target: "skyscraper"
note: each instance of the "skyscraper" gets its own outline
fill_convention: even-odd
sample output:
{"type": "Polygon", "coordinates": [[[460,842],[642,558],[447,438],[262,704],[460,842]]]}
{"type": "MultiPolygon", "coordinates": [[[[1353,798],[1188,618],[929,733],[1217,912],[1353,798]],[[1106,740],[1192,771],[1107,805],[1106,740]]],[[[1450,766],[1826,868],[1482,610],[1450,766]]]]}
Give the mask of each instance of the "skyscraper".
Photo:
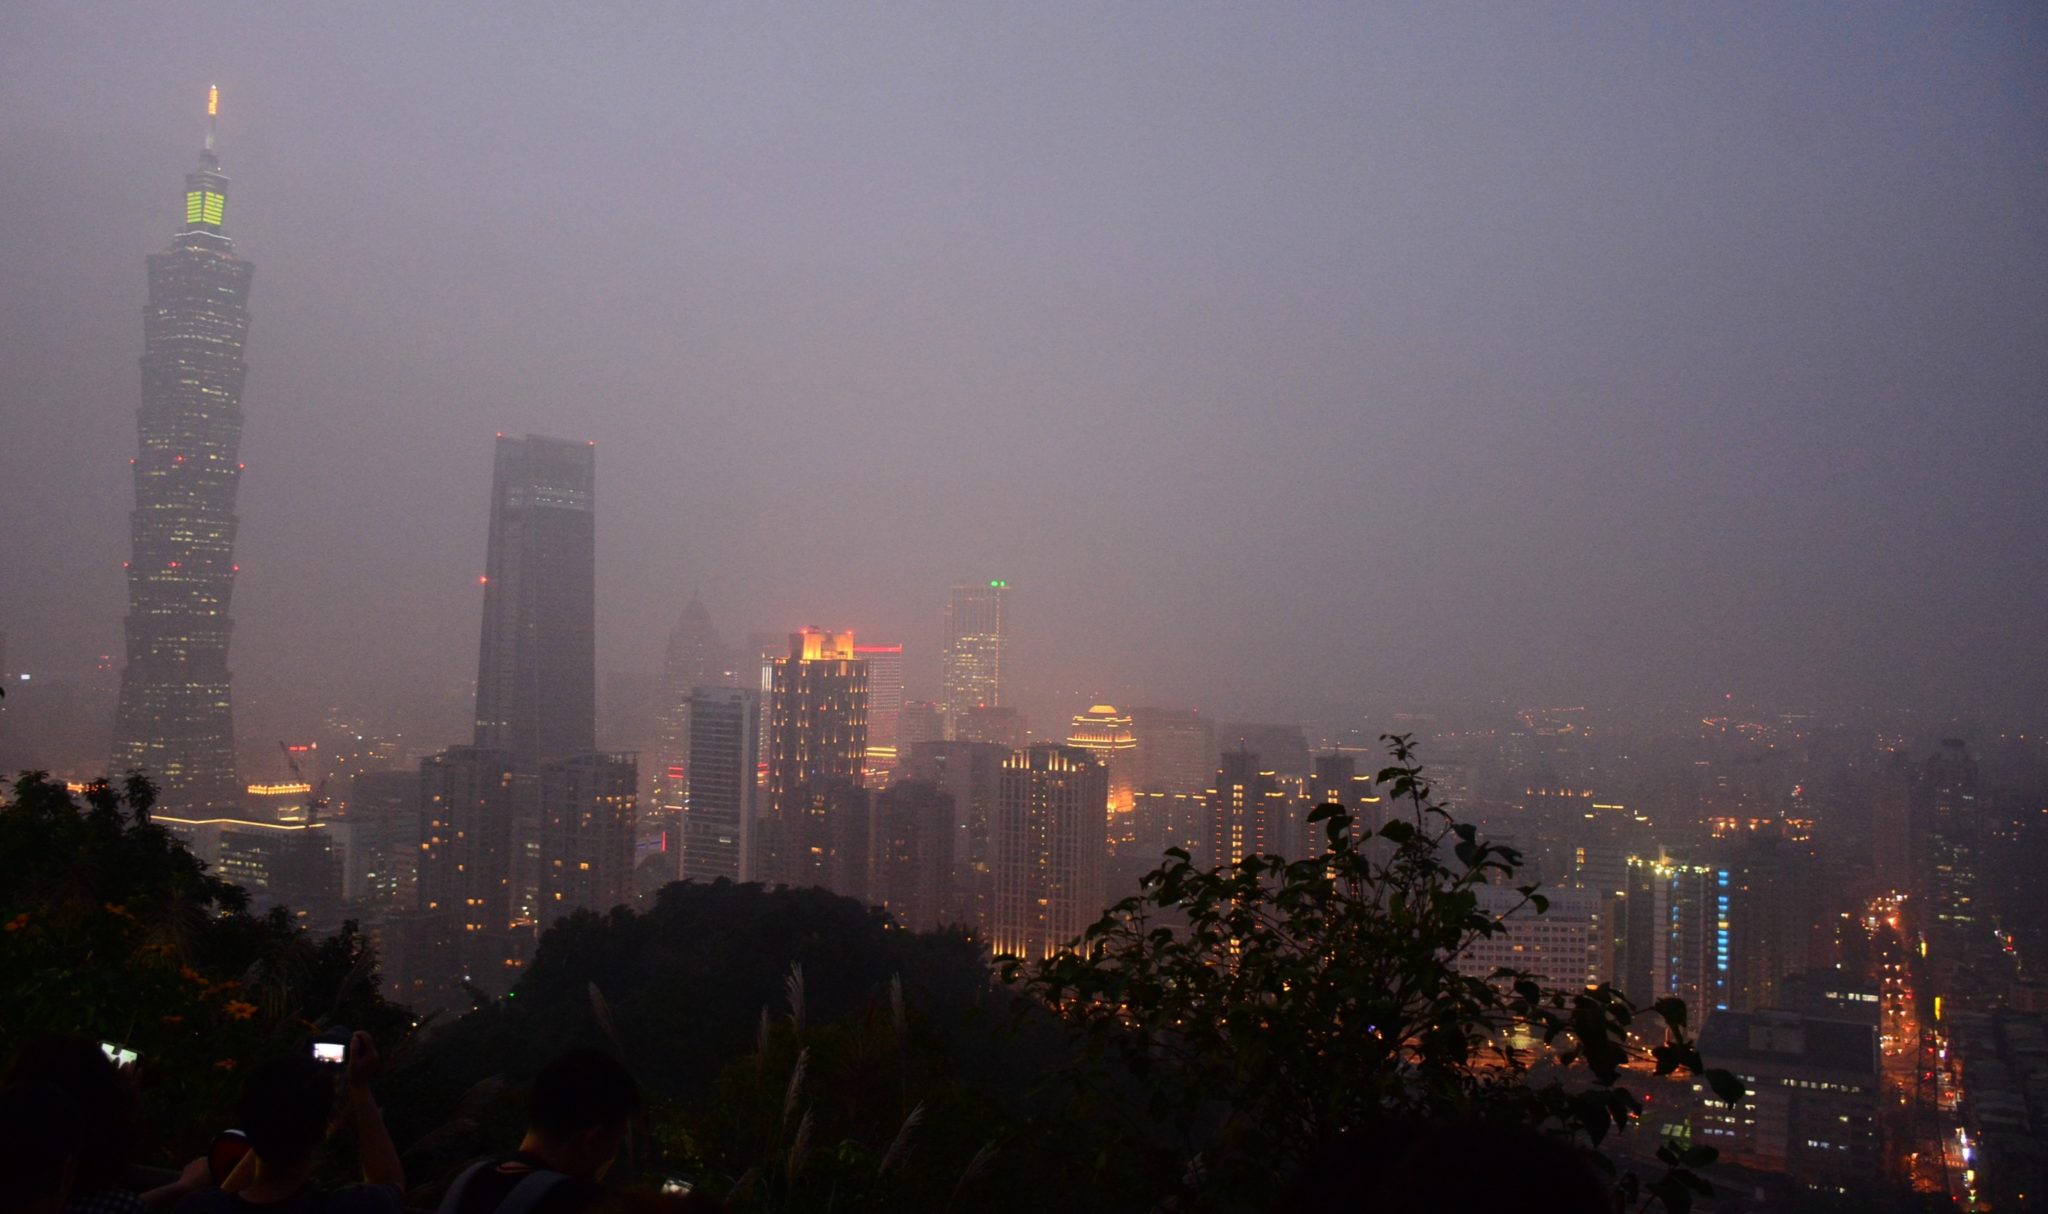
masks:
{"type": "Polygon", "coordinates": [[[511,925],[515,913],[510,824],[518,783],[509,754],[472,747],[455,747],[423,759],[418,773],[419,845],[416,879],[417,910],[396,934],[395,988],[418,1006],[448,1006],[457,996],[458,980],[469,980],[495,992],[510,987],[525,945],[511,925]]]}
{"type": "Polygon", "coordinates": [[[414,908],[421,850],[419,801],[420,779],[417,770],[360,771],[353,778],[345,816],[353,832],[350,883],[352,895],[374,915],[407,912],[414,908]]]}
{"type": "Polygon", "coordinates": [[[683,880],[754,880],[757,819],[757,773],[759,754],[759,693],[750,688],[698,687],[689,706],[688,788],[686,801],[679,815],[679,830],[669,844],[679,851],[677,875],[683,880]]]}
{"type": "Polygon", "coordinates": [[[1218,751],[1214,722],[1191,709],[1135,708],[1130,712],[1136,745],[1136,790],[1200,795],[1207,789],[1216,770],[1218,751]]]}
{"type": "Polygon", "coordinates": [[[868,723],[865,759],[866,784],[871,788],[885,787],[900,759],[899,723],[904,701],[903,645],[899,644],[866,644],[854,646],[855,656],[868,665],[868,723]]]}
{"type": "Polygon", "coordinates": [[[863,644],[854,646],[854,656],[867,663],[869,696],[868,721],[868,742],[871,749],[878,746],[894,750],[898,745],[899,718],[904,705],[904,671],[903,646],[899,644],[863,644]]]}
{"type": "Polygon", "coordinates": [[[1705,1023],[1710,1012],[1729,1007],[1734,936],[1732,874],[1724,867],[1684,863],[1666,856],[1654,860],[1634,855],[1628,861],[1625,890],[1612,904],[1615,945],[1614,980],[1619,990],[1643,1007],[1662,997],[1680,997],[1691,1012],[1695,1026],[1705,1023]]]}
{"type": "Polygon", "coordinates": [[[539,437],[511,438],[499,436],[496,447],[477,688],[475,745],[507,751],[520,771],[535,771],[544,759],[595,751],[595,587],[594,444],[539,437]]]}
{"type": "Polygon", "coordinates": [[[905,749],[897,774],[900,780],[924,782],[937,786],[951,800],[953,836],[946,922],[969,925],[984,933],[987,929],[992,878],[989,860],[989,831],[1002,768],[1013,752],[1010,748],[969,741],[926,740],[913,743],[905,749]]]}
{"type": "Polygon", "coordinates": [[[1474,888],[1479,910],[1506,923],[1507,931],[1492,936],[1476,935],[1455,961],[1460,972],[1472,977],[1490,978],[1501,968],[1530,972],[1548,989],[1573,992],[1611,980],[1613,939],[1608,917],[1610,902],[1596,893],[1584,890],[1546,891],[1548,910],[1538,915],[1513,885],[1483,884],[1474,888]]]}
{"type": "Polygon", "coordinates": [[[1249,856],[1269,854],[1287,855],[1300,846],[1300,837],[1293,830],[1289,806],[1275,773],[1262,763],[1260,754],[1243,749],[1223,752],[1208,799],[1211,833],[1207,864],[1224,869],[1249,856]]]}
{"type": "Polygon", "coordinates": [[[917,931],[945,926],[954,900],[952,896],[954,802],[952,796],[932,782],[908,779],[873,795],[868,850],[869,870],[866,895],[872,904],[888,910],[899,924],[917,931]]]}
{"type": "Polygon", "coordinates": [[[540,820],[539,913],[542,926],[576,909],[605,912],[631,898],[637,799],[637,766],[630,754],[588,753],[545,761],[540,774],[540,820]]]}
{"type": "Polygon", "coordinates": [[[844,822],[832,820],[858,808],[848,790],[864,792],[867,697],[867,664],[854,655],[853,634],[806,628],[790,635],[787,656],[774,659],[771,678],[768,778],[767,862],[763,877],[788,884],[812,884],[827,880],[835,866],[865,872],[864,856],[855,867],[839,845],[853,838],[844,822]]]}
{"type": "Polygon", "coordinates": [[[126,651],[111,759],[115,773],[141,768],[160,784],[163,809],[190,810],[233,804],[238,793],[228,664],[236,496],[242,467],[238,460],[251,264],[237,257],[223,226],[228,179],[219,171],[213,130],[219,95],[214,89],[208,97],[208,130],[198,169],[187,177],[181,225],[168,251],[149,255],[138,454],[133,464],[135,508],[131,515],[132,556],[127,565],[126,651]]]}
{"type": "Polygon", "coordinates": [[[1007,662],[1006,581],[994,578],[986,583],[958,583],[952,588],[945,619],[946,642],[941,657],[941,709],[953,729],[970,708],[1003,708],[1007,662]]]}
{"type": "Polygon", "coordinates": [[[1263,723],[1235,721],[1222,723],[1218,730],[1226,748],[1241,747],[1262,755],[1268,767],[1280,776],[1306,776],[1310,770],[1310,752],[1303,727],[1297,724],[1263,723]]]}
{"type": "Polygon", "coordinates": [[[663,817],[665,829],[674,829],[674,817],[683,811],[690,747],[690,715],[692,698],[697,689],[725,684],[729,661],[703,604],[693,596],[670,631],[656,707],[659,737],[653,793],[655,811],[663,817]]]}
{"type": "Polygon", "coordinates": [[[1109,777],[1110,812],[1113,820],[1130,812],[1133,802],[1137,745],[1130,714],[1121,713],[1112,705],[1098,704],[1072,717],[1068,745],[1090,751],[1104,764],[1109,777]]]}
{"type": "Polygon", "coordinates": [[[1929,954],[1940,966],[1956,966],[1969,951],[1968,943],[1980,913],[1977,903],[1978,871],[1985,832],[1984,814],[1978,791],[1978,766],[1961,739],[1943,739],[1939,750],[1927,761],[1918,783],[1912,817],[1915,849],[1914,904],[1909,904],[1918,928],[1929,937],[1929,954]]]}
{"type": "Polygon", "coordinates": [[[991,824],[993,882],[989,937],[994,952],[1034,959],[1050,956],[1075,939],[1099,917],[1105,905],[1103,876],[1108,795],[1108,772],[1088,752],[1065,746],[1039,744],[1017,751],[1003,764],[991,824]]]}
{"type": "Polygon", "coordinates": [[[1028,723],[1016,708],[977,705],[965,709],[948,719],[949,735],[952,739],[999,745],[1009,749],[1020,749],[1028,744],[1029,734],[1028,723]]]}
{"type": "Polygon", "coordinates": [[[1358,772],[1356,757],[1345,752],[1314,755],[1311,773],[1304,785],[1304,795],[1297,809],[1299,819],[1293,830],[1299,840],[1299,855],[1303,857],[1319,855],[1330,845],[1328,827],[1322,823],[1309,824],[1308,817],[1321,805],[1332,803],[1343,805],[1353,815],[1355,831],[1362,834],[1374,831],[1381,825],[1382,799],[1374,790],[1372,776],[1358,772]]]}
{"type": "Polygon", "coordinates": [[[935,701],[905,701],[898,719],[896,744],[899,757],[907,755],[910,747],[919,743],[944,740],[947,735],[943,713],[935,701]]]}

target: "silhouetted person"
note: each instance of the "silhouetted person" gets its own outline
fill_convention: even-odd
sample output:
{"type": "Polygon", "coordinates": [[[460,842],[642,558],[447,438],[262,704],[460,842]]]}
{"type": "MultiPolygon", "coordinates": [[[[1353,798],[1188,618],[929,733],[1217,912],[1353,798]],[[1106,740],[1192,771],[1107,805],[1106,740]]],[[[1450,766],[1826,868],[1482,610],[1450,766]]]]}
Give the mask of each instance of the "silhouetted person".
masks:
{"type": "Polygon", "coordinates": [[[590,1209],[606,1196],[599,1183],[621,1151],[631,1119],[641,1104],[637,1084],[622,1063],[602,1051],[583,1047],[563,1053],[540,1071],[532,1086],[527,1131],[516,1153],[473,1165],[454,1181],[439,1207],[440,1214],[576,1214],[590,1209]]]}
{"type": "Polygon", "coordinates": [[[73,1099],[58,1086],[41,1080],[13,1084],[0,1092],[0,1209],[31,1214],[57,1214],[64,1206],[78,1172],[81,1117],[73,1099]]]}
{"type": "Polygon", "coordinates": [[[300,1054],[272,1060],[253,1071],[244,1087],[239,1119],[251,1151],[219,1187],[199,1188],[176,1207],[179,1214],[398,1214],[402,1210],[403,1168],[368,1086],[380,1062],[369,1035],[358,1032],[351,1038],[345,1071],[346,1113],[355,1128],[363,1184],[329,1193],[312,1184],[316,1155],[334,1121],[337,1068],[300,1054]]]}
{"type": "Polygon", "coordinates": [[[63,1209],[74,1214],[144,1214],[148,1208],[141,1197],[124,1184],[130,1179],[132,1140],[138,1100],[133,1076],[115,1065],[97,1041],[80,1037],[50,1036],[32,1041],[19,1052],[8,1077],[11,1084],[38,1083],[63,1091],[74,1109],[72,1152],[77,1157],[76,1173],[63,1209]]]}
{"type": "Polygon", "coordinates": [[[1579,1149],[1531,1131],[1472,1125],[1401,1125],[1356,1130],[1329,1141],[1308,1157],[1275,1210],[1278,1214],[1447,1214],[1482,1211],[1510,1214],[1612,1214],[1611,1188],[1579,1149]]]}

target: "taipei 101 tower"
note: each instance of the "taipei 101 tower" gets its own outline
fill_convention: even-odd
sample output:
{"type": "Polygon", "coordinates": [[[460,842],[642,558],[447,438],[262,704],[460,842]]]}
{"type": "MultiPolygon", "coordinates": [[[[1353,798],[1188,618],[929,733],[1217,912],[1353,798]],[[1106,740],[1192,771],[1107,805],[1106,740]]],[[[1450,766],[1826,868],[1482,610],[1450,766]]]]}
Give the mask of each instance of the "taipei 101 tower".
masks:
{"type": "Polygon", "coordinates": [[[161,808],[178,813],[238,803],[228,663],[237,493],[248,291],[254,267],[237,256],[223,226],[228,184],[214,150],[218,89],[207,95],[208,130],[198,169],[187,176],[178,229],[167,251],[149,255],[138,456],[133,462],[135,503],[131,517],[132,553],[127,569],[126,653],[111,760],[115,776],[140,769],[159,785],[161,808]]]}

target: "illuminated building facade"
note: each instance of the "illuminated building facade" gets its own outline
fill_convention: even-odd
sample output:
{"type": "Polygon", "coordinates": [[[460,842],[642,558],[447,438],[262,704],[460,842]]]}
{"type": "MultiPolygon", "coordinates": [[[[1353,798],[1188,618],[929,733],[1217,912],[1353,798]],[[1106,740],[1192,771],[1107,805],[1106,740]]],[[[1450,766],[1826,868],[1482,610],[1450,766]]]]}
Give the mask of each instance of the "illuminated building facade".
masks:
{"type": "Polygon", "coordinates": [[[1731,1071],[1749,1088],[1750,1097],[1735,1106],[1716,1102],[1702,1080],[1690,1083],[1699,1108],[1691,1122],[1692,1144],[1716,1147],[1722,1161],[1792,1176],[1806,1187],[1836,1192],[1869,1180],[1880,1173],[1879,1129],[1880,1074],[1879,1031],[1874,1024],[1810,1017],[1788,1011],[1720,1012],[1698,1031],[1698,1048],[1715,1066],[1731,1071]]]}
{"type": "Polygon", "coordinates": [[[342,915],[344,870],[348,860],[348,828],[327,822],[271,823],[239,817],[198,818],[180,815],[152,814],[151,821],[169,831],[222,877],[250,892],[252,909],[260,912],[279,905],[287,906],[305,926],[325,931],[339,924],[342,915]]]}
{"type": "Polygon", "coordinates": [[[1128,858],[1136,868],[1129,876],[1136,877],[1156,866],[1167,848],[1179,848],[1198,858],[1211,843],[1207,792],[1187,793],[1154,790],[1137,793],[1134,798],[1133,823],[1133,841],[1128,845],[1118,844],[1113,850],[1120,859],[1128,858]]]}
{"type": "Polygon", "coordinates": [[[1229,868],[1248,856],[1268,854],[1288,855],[1299,846],[1299,837],[1291,838],[1293,818],[1288,800],[1275,773],[1263,764],[1261,755],[1248,749],[1223,752],[1207,801],[1210,833],[1206,864],[1220,868],[1229,868]]]}
{"type": "Polygon", "coordinates": [[[1628,859],[1626,882],[1621,896],[1614,901],[1616,987],[1642,1007],[1664,996],[1683,999],[1696,1025],[1709,1021],[1711,1013],[1729,1008],[1734,970],[1735,875],[1725,866],[1683,863],[1666,856],[1653,859],[1635,855],[1628,859]]]}
{"type": "Polygon", "coordinates": [[[764,878],[788,884],[819,884],[828,870],[850,873],[854,867],[843,851],[852,837],[846,824],[832,819],[858,810],[851,792],[864,792],[867,697],[867,664],[855,656],[853,634],[807,628],[789,635],[787,655],[775,658],[770,673],[769,746],[764,878]]]}
{"type": "Polygon", "coordinates": [[[861,901],[869,900],[870,853],[872,826],[872,793],[850,779],[830,777],[799,785],[785,801],[789,812],[765,832],[769,838],[776,882],[790,886],[820,888],[861,901]]]}
{"type": "Polygon", "coordinates": [[[1505,933],[1475,937],[1456,962],[1460,972],[1473,977],[1489,977],[1500,967],[1533,974],[1547,989],[1574,992],[1612,980],[1612,935],[1607,900],[1592,892],[1577,890],[1545,891],[1549,907],[1541,915],[1523,904],[1523,896],[1511,885],[1482,885],[1475,888],[1480,910],[1507,923],[1505,933]]]}
{"type": "Polygon", "coordinates": [[[472,747],[455,747],[423,759],[418,773],[419,849],[416,877],[416,910],[395,934],[393,968],[396,990],[408,1003],[429,1008],[454,1006],[464,980],[496,993],[510,988],[524,954],[524,943],[514,926],[515,906],[511,825],[523,786],[508,752],[472,747]]]}
{"type": "Polygon", "coordinates": [[[990,826],[992,885],[988,939],[993,952],[1035,959],[1050,956],[1078,937],[1104,910],[1104,870],[1108,793],[1108,772],[1087,751],[1043,743],[1014,752],[1002,765],[990,826]]]}
{"type": "Polygon", "coordinates": [[[1815,959],[1817,865],[1811,846],[1768,835],[1752,835],[1731,846],[1716,846],[1716,871],[1727,874],[1729,946],[1727,1004],[1731,1010],[1748,1011],[1787,1007],[1784,979],[1807,970],[1815,959]]]}
{"type": "Polygon", "coordinates": [[[855,655],[868,666],[868,739],[865,754],[865,784],[871,788],[886,787],[900,758],[899,724],[904,702],[903,646],[899,644],[855,645],[855,655]]]}
{"type": "Polygon", "coordinates": [[[691,698],[689,709],[689,783],[687,799],[677,818],[679,831],[670,844],[678,851],[678,878],[706,882],[722,879],[755,880],[758,820],[759,694],[751,688],[699,687],[691,698]]]}
{"type": "Polygon", "coordinates": [[[868,743],[871,748],[879,746],[894,749],[898,744],[900,716],[904,705],[904,665],[903,646],[899,644],[864,644],[854,646],[854,655],[868,665],[868,743]]]}
{"type": "Polygon", "coordinates": [[[952,589],[945,615],[945,644],[941,656],[941,710],[957,737],[962,718],[970,708],[1003,708],[1007,662],[1006,580],[995,579],[986,582],[957,583],[952,589]]]}
{"type": "Polygon", "coordinates": [[[637,811],[637,765],[632,754],[591,753],[548,760],[541,768],[539,783],[540,830],[539,912],[543,926],[577,909],[605,911],[630,901],[637,811]]]}
{"type": "Polygon", "coordinates": [[[595,752],[595,585],[594,444],[538,437],[499,437],[496,445],[477,686],[475,746],[509,753],[520,771],[536,771],[543,759],[595,752]]]}
{"type": "Polygon", "coordinates": [[[245,802],[252,820],[275,823],[307,821],[309,816],[309,801],[313,794],[313,785],[303,781],[280,781],[248,784],[245,790],[245,802]]]}
{"type": "Polygon", "coordinates": [[[1384,802],[1375,791],[1372,776],[1358,770],[1356,755],[1348,753],[1330,753],[1313,756],[1310,775],[1305,779],[1299,830],[1300,856],[1321,854],[1329,845],[1328,831],[1321,823],[1311,824],[1306,820],[1316,807],[1330,803],[1342,804],[1353,814],[1356,833],[1368,834],[1378,829],[1383,820],[1384,802]]]}
{"type": "Polygon", "coordinates": [[[217,91],[208,97],[209,127],[199,169],[187,177],[181,224],[168,251],[149,255],[137,458],[132,462],[135,507],[130,517],[132,549],[127,571],[126,651],[110,762],[115,775],[141,769],[160,785],[160,808],[178,813],[231,806],[239,801],[228,663],[237,494],[242,468],[238,456],[252,264],[238,257],[223,227],[227,185],[213,149],[217,91]]]}
{"type": "Polygon", "coordinates": [[[1092,752],[1103,763],[1109,779],[1109,807],[1114,834],[1118,820],[1128,816],[1133,806],[1137,744],[1130,715],[1119,712],[1113,705],[1097,704],[1072,718],[1067,745],[1092,752]]]}

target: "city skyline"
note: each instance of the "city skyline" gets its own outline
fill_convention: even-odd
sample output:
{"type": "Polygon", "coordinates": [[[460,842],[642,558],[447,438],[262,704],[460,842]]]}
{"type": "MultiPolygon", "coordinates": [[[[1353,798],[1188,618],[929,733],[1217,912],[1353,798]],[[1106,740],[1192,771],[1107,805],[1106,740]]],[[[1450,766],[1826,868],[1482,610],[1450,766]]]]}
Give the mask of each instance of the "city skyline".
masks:
{"type": "Polygon", "coordinates": [[[107,15],[29,0],[0,12],[0,596],[0,804],[13,1110],[40,1124],[41,1205],[126,1197],[122,1150],[161,1166],[217,1136],[232,1085],[263,1096],[283,1045],[347,1021],[356,1162],[390,1203],[459,1202],[497,1137],[539,1166],[741,1209],[1526,1205],[1529,1180],[1564,1204],[1740,1211],[2019,1209],[2048,1189],[2048,612],[2048,9],[1337,6],[711,7],[184,6],[107,15]],[[106,1075],[141,1056],[155,1081],[60,1108],[32,1063],[55,1030],[106,1075]],[[570,1062],[619,1098],[569,1144],[541,1058],[571,1040],[621,1056],[570,1062]],[[97,1100],[102,1152],[60,1142],[97,1100]],[[385,1139],[364,1053],[409,1145],[385,1139]],[[658,1116],[607,1163],[636,1102],[658,1116]]]}
{"type": "MultiPolygon", "coordinates": [[[[2040,448],[2039,354],[2022,321],[2038,308],[2039,234],[2004,203],[2040,190],[2025,147],[2041,97],[2017,72],[2039,23],[1891,15],[1851,47],[1815,16],[1667,14],[1699,65],[1640,27],[1611,26],[1581,44],[1546,27],[1405,14],[1373,28],[1299,14],[1226,63],[1218,97],[1247,103],[1234,125],[1191,88],[1239,29],[1218,14],[1192,19],[1175,42],[1138,16],[1112,40],[1159,47],[1152,76],[1070,65],[1058,77],[1103,108],[1159,121],[1154,164],[1107,166],[1127,127],[1072,151],[1135,201],[1109,206],[1052,152],[1078,113],[1001,71],[962,93],[972,123],[1000,96],[1021,100],[1011,148],[1042,184],[947,225],[878,226],[874,246],[909,254],[881,267],[838,253],[846,222],[808,211],[788,186],[807,169],[876,183],[853,209],[865,222],[952,179],[994,198],[1017,171],[964,155],[961,125],[899,121],[989,65],[959,29],[869,30],[863,47],[900,57],[908,91],[854,90],[843,158],[812,142],[775,154],[735,147],[750,121],[781,133],[808,93],[777,109],[729,70],[679,85],[631,51],[601,86],[562,109],[504,104],[554,87],[530,36],[493,47],[476,95],[453,103],[426,65],[456,32],[422,16],[377,91],[358,88],[374,33],[327,28],[324,50],[287,49],[285,17],[242,20],[226,55],[218,14],[99,36],[48,11],[22,11],[0,94],[24,120],[0,133],[21,181],[81,183],[22,198],[21,297],[44,302],[0,337],[0,392],[28,434],[1,459],[24,525],[0,540],[12,663],[48,678],[83,678],[118,639],[120,386],[132,342],[133,251],[162,213],[154,176],[191,138],[192,100],[212,72],[225,77],[244,240],[278,299],[250,388],[270,404],[249,448],[238,550],[236,698],[265,721],[340,704],[440,724],[465,695],[474,486],[459,453],[495,429],[582,434],[606,449],[617,537],[600,554],[601,671],[646,667],[691,587],[734,635],[822,618],[905,643],[910,689],[929,695],[942,638],[929,596],[982,571],[1017,582],[1022,706],[1038,725],[1098,702],[1198,705],[1220,717],[1326,716],[1365,696],[1385,706],[1736,697],[1791,707],[2034,710],[2039,638],[2025,623],[2044,577],[2039,550],[2014,529],[2042,508],[2022,453],[2040,448]],[[596,222],[541,242],[534,149],[570,148],[596,222]],[[748,114],[666,128],[699,190],[623,156],[631,113],[748,114]],[[807,487],[772,436],[830,426],[864,476],[807,487]],[[875,527],[829,551],[798,541],[823,492],[875,527]],[[1555,90],[1583,68],[1610,99],[1675,81],[1657,104],[1588,113],[1555,90]],[[1855,288],[1873,261],[1912,232],[1914,253],[1881,299],[1855,288]],[[1223,475],[1234,457],[1291,469],[1267,492],[1223,475]],[[486,109],[527,118],[464,153],[458,139],[486,109]],[[1118,236],[1126,259],[1025,256],[1118,236]],[[1553,168],[1518,153],[1511,131],[1561,139],[1553,168]],[[1493,168],[1524,174],[1510,201],[1466,189],[1493,168]],[[1939,65],[2006,83],[1967,95],[1941,87],[1939,65]],[[1910,122],[1844,104],[1836,94],[1895,96],[1910,122]],[[1280,114],[1303,115],[1299,147],[1265,138],[1280,114]],[[581,290],[574,266],[605,266],[617,289],[581,290]],[[797,316],[756,342],[737,316],[797,316]],[[1226,163],[1212,201],[1177,188],[1226,163]],[[1334,200],[1357,198],[1361,229],[1332,226],[1334,200]],[[1400,71],[1403,55],[1446,68],[1443,84],[1400,71]],[[1931,193],[1917,167],[1934,157],[1955,185],[1931,193]],[[286,81],[274,63],[344,65],[286,81]],[[370,253],[418,272],[364,276],[370,253]],[[105,136],[58,138],[65,112],[105,136]],[[882,130],[910,131],[907,155],[889,158],[882,130]],[[634,239],[649,240],[644,270],[620,261],[634,239]],[[68,80],[122,80],[87,99],[68,80]],[[1333,76],[1340,54],[1381,70],[1333,76]],[[1684,159],[1669,136],[1702,122],[1684,159]],[[1660,273],[1618,270],[1632,248],[1660,273]],[[1153,459],[1113,458],[1144,436],[1153,459]],[[691,530],[677,519],[759,519],[691,530]],[[849,298],[881,300],[858,325],[849,298]]],[[[826,31],[795,31],[773,15],[675,23],[739,66],[750,27],[845,80],[826,31]]],[[[1058,61],[1068,37],[1027,22],[1021,62],[1058,61]]]]}

